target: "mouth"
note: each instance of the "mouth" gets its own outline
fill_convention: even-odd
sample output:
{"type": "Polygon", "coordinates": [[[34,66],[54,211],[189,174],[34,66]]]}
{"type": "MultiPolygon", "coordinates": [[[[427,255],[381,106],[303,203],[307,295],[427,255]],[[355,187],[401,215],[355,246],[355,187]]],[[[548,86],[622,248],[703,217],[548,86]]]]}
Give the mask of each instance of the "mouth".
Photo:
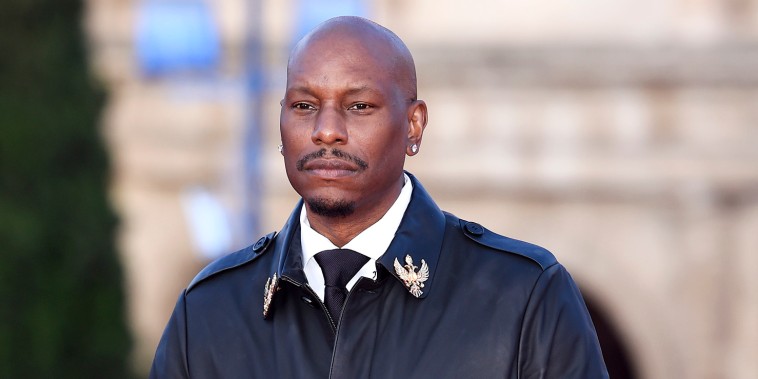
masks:
{"type": "Polygon", "coordinates": [[[300,171],[306,172],[315,176],[326,179],[336,179],[351,176],[365,170],[369,166],[363,160],[343,152],[337,149],[333,149],[331,154],[327,156],[326,149],[322,149],[316,152],[308,154],[298,161],[297,168],[300,171]]]}
{"type": "Polygon", "coordinates": [[[303,166],[303,171],[324,178],[339,178],[353,175],[360,171],[357,166],[348,162],[338,159],[331,158],[331,159],[318,158],[310,161],[303,166]]]}

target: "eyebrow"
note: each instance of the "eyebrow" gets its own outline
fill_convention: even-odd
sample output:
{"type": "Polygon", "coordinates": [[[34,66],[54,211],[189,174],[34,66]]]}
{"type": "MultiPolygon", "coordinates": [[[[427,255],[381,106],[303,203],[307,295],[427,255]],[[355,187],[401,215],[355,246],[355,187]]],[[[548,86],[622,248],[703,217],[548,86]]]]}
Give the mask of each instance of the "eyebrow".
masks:
{"type": "MultiPolygon", "coordinates": [[[[364,84],[365,85],[353,86],[345,91],[345,95],[355,95],[363,93],[369,93],[381,96],[382,92],[376,89],[364,84]]],[[[308,94],[313,96],[313,92],[310,86],[300,85],[286,89],[286,92],[300,92],[308,94]]]]}
{"type": "Polygon", "coordinates": [[[377,90],[366,85],[361,85],[363,86],[356,87],[349,89],[346,93],[350,95],[359,94],[365,92],[373,93],[379,95],[381,95],[380,91],[377,90]]]}

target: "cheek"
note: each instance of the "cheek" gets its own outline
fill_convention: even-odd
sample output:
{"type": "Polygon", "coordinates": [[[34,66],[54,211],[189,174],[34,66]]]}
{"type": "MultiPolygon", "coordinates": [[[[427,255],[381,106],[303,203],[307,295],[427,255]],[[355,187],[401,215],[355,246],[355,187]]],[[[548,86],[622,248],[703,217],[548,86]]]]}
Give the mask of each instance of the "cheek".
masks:
{"type": "Polygon", "coordinates": [[[280,114],[280,133],[283,138],[287,137],[289,138],[305,132],[309,129],[309,120],[299,117],[295,115],[290,111],[285,111],[283,110],[280,114]]]}
{"type": "Polygon", "coordinates": [[[285,167],[288,173],[291,171],[295,172],[295,166],[299,156],[301,154],[302,144],[299,140],[300,140],[294,132],[292,128],[281,127],[280,132],[281,142],[283,146],[282,155],[284,159],[285,167]]]}
{"type": "Polygon", "coordinates": [[[405,135],[398,133],[388,133],[379,135],[373,135],[367,138],[369,149],[363,151],[369,160],[369,164],[373,163],[376,167],[389,168],[396,168],[396,166],[403,166],[406,149],[405,144],[405,135]]]}
{"type": "Polygon", "coordinates": [[[306,128],[290,123],[285,123],[283,122],[280,127],[280,135],[282,143],[286,150],[297,150],[301,146],[310,142],[310,134],[306,128]]]}

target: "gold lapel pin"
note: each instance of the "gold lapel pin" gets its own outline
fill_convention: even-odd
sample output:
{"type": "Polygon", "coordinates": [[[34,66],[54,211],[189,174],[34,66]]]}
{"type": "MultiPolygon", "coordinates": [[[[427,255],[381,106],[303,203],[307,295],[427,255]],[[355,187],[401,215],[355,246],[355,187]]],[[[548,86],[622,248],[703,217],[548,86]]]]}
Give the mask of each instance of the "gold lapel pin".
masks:
{"type": "Polygon", "coordinates": [[[396,257],[394,261],[394,268],[396,273],[404,283],[412,295],[418,298],[422,295],[423,291],[420,289],[424,287],[424,282],[429,278],[429,269],[427,264],[422,258],[421,262],[421,266],[417,273],[416,268],[418,267],[413,264],[413,260],[410,255],[406,255],[405,260],[406,263],[403,267],[398,261],[396,257]]]}
{"type": "Polygon", "coordinates": [[[273,296],[277,289],[278,283],[278,278],[276,272],[273,276],[268,278],[264,288],[263,315],[265,319],[268,316],[273,296]]]}

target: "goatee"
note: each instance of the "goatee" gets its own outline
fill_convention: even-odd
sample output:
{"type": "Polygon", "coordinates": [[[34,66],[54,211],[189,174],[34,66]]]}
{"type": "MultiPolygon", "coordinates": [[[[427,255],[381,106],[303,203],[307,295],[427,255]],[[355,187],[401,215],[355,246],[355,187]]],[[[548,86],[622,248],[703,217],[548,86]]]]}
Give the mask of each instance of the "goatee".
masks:
{"type": "Polygon", "coordinates": [[[332,218],[343,218],[352,214],[355,209],[355,203],[344,200],[333,200],[322,198],[312,198],[305,200],[309,207],[309,210],[315,214],[320,216],[332,218]]]}

